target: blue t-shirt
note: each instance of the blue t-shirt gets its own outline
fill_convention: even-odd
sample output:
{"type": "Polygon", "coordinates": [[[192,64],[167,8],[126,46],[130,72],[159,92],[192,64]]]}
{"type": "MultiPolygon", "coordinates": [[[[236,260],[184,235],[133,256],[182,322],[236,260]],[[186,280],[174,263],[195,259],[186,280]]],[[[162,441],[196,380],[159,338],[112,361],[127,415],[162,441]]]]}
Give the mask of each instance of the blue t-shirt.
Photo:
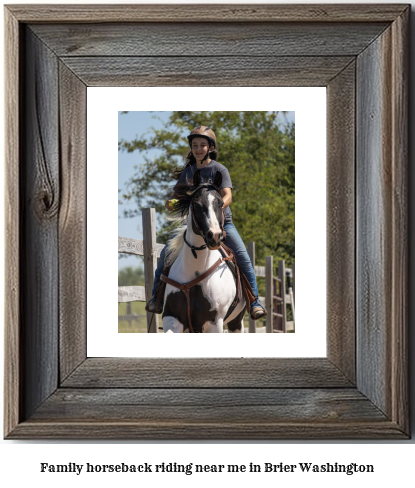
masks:
{"type": "MultiPolygon", "coordinates": [[[[226,188],[232,189],[232,184],[229,172],[226,167],[212,159],[208,165],[200,169],[201,183],[209,183],[213,184],[216,174],[219,171],[222,175],[222,183],[219,190],[226,188]]],[[[193,174],[197,171],[196,162],[183,171],[180,176],[177,184],[193,185],[193,174]]],[[[232,223],[232,213],[229,206],[225,208],[225,223],[232,223]]]]}

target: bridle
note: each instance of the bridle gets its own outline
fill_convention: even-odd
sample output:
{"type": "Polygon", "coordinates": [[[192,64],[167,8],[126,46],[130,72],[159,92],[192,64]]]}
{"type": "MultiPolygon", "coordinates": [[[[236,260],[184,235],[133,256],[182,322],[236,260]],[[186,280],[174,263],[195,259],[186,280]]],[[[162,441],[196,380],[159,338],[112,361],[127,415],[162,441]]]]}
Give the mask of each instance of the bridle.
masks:
{"type": "MultiPolygon", "coordinates": [[[[204,245],[197,247],[190,244],[188,242],[186,239],[186,230],[183,235],[184,241],[187,245],[187,246],[191,248],[192,253],[195,259],[197,259],[197,255],[196,251],[199,251],[207,248],[206,237],[200,228],[195,216],[195,213],[193,203],[193,197],[192,199],[189,208],[192,214],[193,229],[196,235],[202,236],[205,241],[204,245]]],[[[202,187],[208,188],[212,188],[220,194],[218,189],[215,185],[211,184],[205,184],[199,186],[195,193],[202,187]]],[[[222,207],[222,215],[221,230],[225,237],[226,235],[224,229],[224,223],[225,217],[224,210],[222,207]]]]}

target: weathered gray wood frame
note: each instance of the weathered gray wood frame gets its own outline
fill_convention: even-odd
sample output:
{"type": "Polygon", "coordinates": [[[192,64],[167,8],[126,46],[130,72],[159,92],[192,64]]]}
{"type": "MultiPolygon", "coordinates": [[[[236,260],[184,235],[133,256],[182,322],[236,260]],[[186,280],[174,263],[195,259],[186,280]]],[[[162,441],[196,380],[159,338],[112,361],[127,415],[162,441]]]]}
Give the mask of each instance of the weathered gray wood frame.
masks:
{"type": "Polygon", "coordinates": [[[62,5],[12,6],[5,6],[6,38],[6,230],[7,254],[5,424],[5,438],[265,439],[404,438],[409,437],[407,331],[407,146],[408,5],[214,5],[146,5],[62,5]],[[327,358],[315,359],[118,359],[86,358],[85,173],[86,86],[118,85],[153,86],[213,84],[263,86],[299,85],[327,86],[327,225],[327,358]]]}

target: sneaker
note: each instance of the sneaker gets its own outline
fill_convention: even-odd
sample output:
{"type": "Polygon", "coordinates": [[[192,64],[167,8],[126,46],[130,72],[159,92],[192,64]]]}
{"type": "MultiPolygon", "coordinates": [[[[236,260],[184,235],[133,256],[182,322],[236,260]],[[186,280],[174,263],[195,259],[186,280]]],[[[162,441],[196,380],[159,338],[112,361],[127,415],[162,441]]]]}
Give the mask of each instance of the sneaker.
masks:
{"type": "Polygon", "coordinates": [[[250,316],[254,321],[259,319],[267,315],[267,313],[265,309],[259,301],[256,301],[251,304],[250,312],[250,316]]]}
{"type": "Polygon", "coordinates": [[[154,294],[152,297],[147,303],[145,307],[145,310],[156,314],[161,314],[163,310],[163,304],[161,300],[157,306],[157,298],[154,294]]]}

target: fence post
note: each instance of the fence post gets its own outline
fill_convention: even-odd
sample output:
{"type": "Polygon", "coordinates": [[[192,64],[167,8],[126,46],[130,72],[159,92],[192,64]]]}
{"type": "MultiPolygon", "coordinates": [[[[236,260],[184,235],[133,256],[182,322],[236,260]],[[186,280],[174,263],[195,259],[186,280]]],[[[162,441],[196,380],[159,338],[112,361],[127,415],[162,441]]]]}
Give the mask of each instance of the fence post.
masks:
{"type": "Polygon", "coordinates": [[[273,256],[266,256],[265,275],[266,286],[266,290],[265,303],[268,314],[266,318],[266,333],[273,333],[273,300],[273,256]]]}
{"type": "Polygon", "coordinates": [[[285,265],[285,261],[283,260],[279,260],[278,263],[278,277],[280,278],[281,282],[280,281],[281,290],[282,304],[281,302],[282,314],[282,332],[286,333],[286,286],[285,265]]]}
{"type": "Polygon", "coordinates": [[[295,301],[295,260],[292,265],[292,286],[294,299],[295,301]]]}
{"type": "MultiPolygon", "coordinates": [[[[247,245],[247,251],[251,261],[253,267],[255,270],[255,242],[248,242],[247,245]]],[[[256,322],[249,316],[249,333],[256,333],[256,322]]],[[[247,304],[248,312],[249,315],[249,304],[247,304]]]]}
{"type": "MultiPolygon", "coordinates": [[[[156,234],[156,215],[155,208],[145,208],[142,212],[143,236],[144,271],[145,279],[145,293],[146,301],[150,300],[152,293],[151,293],[154,282],[154,276],[157,265],[156,234]]],[[[153,314],[147,311],[147,327],[149,327],[152,318],[151,326],[149,330],[150,333],[157,333],[159,323],[157,314],[155,314],[152,320],[153,314]]]]}

